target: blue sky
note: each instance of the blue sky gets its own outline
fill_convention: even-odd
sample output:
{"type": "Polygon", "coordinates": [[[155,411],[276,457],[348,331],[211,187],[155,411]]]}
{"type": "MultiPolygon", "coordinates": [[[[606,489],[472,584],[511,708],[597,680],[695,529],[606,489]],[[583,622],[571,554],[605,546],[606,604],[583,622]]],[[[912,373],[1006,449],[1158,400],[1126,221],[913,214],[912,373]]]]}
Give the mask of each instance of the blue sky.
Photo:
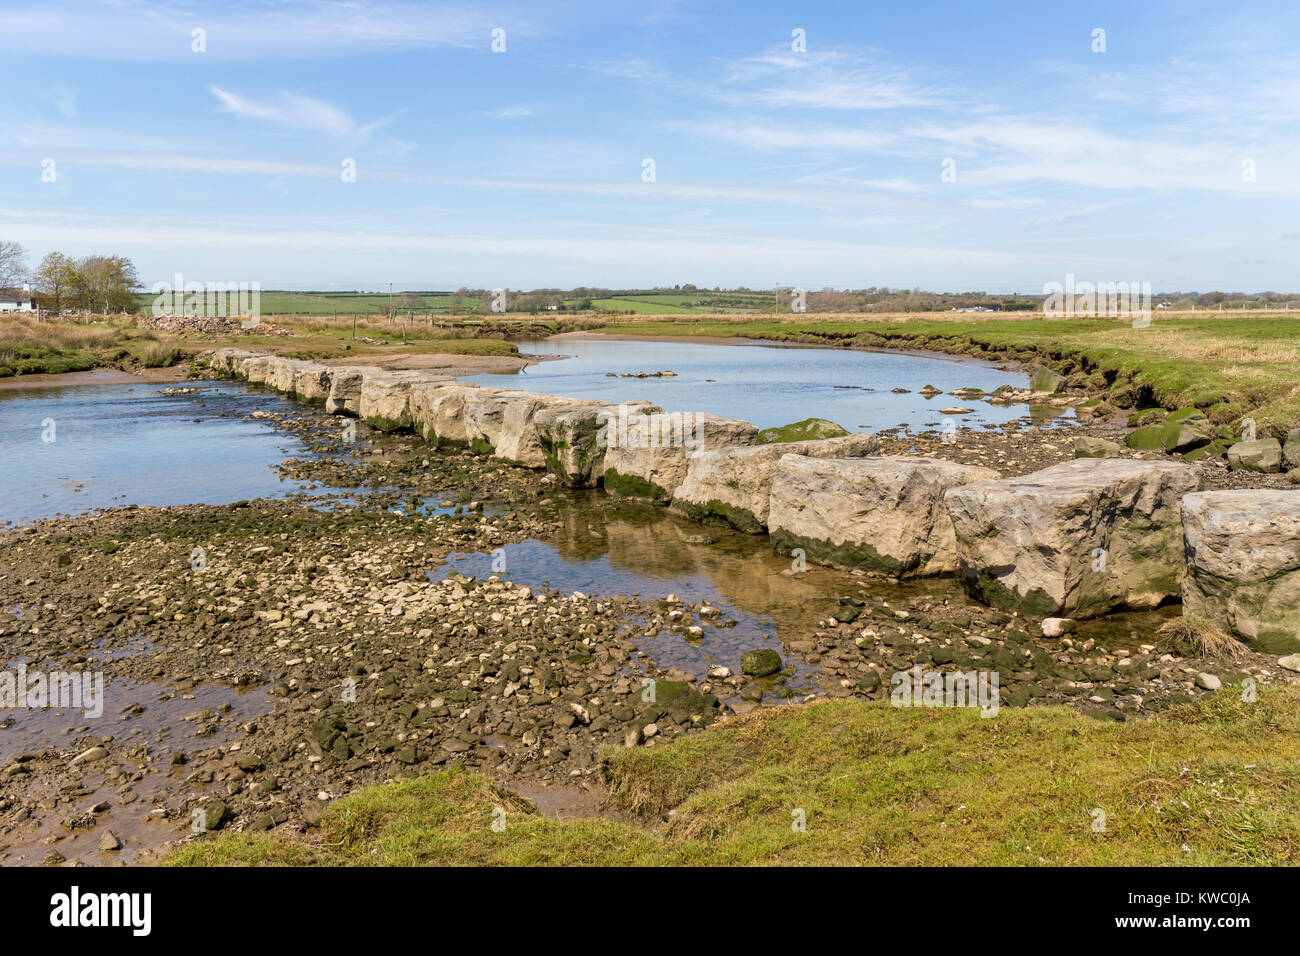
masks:
{"type": "Polygon", "coordinates": [[[1102,2],[578,3],[67,3],[3,0],[8,80],[0,92],[0,238],[22,241],[35,260],[50,250],[130,255],[147,285],[182,272],[189,281],[257,281],[265,288],[344,289],[656,285],[888,287],[1035,292],[1069,272],[1090,281],[1151,281],[1156,290],[1300,290],[1300,5],[1290,3],[1102,2]],[[505,52],[493,52],[493,30],[505,30],[505,52]],[[1105,30],[1105,52],[1093,52],[1095,29],[1105,30]],[[344,161],[355,161],[355,183],[343,179],[344,161]],[[795,51],[792,31],[803,30],[807,49],[795,51]]]}

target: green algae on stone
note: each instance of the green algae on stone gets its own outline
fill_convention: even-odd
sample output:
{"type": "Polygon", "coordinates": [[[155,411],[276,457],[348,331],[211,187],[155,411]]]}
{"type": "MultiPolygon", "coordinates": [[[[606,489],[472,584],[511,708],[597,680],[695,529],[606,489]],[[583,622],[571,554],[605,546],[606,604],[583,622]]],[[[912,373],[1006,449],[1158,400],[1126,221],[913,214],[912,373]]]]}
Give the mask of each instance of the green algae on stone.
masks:
{"type": "Polygon", "coordinates": [[[609,468],[604,472],[603,481],[605,489],[617,495],[653,499],[665,499],[670,497],[667,491],[654,483],[634,475],[624,475],[613,468],[609,468]]]}
{"type": "Polygon", "coordinates": [[[741,661],[742,672],[753,677],[765,677],[779,672],[783,666],[780,656],[773,650],[764,648],[746,651],[742,654],[741,661]]]}
{"type": "Polygon", "coordinates": [[[1137,429],[1129,434],[1125,439],[1125,443],[1128,447],[1138,450],[1163,450],[1164,425],[1149,425],[1137,429]]]}
{"type": "Polygon", "coordinates": [[[825,419],[814,417],[782,426],[765,429],[758,432],[757,439],[758,444],[767,444],[826,439],[848,436],[850,433],[840,425],[825,419]]]}
{"type": "Polygon", "coordinates": [[[847,570],[859,569],[871,571],[891,576],[898,576],[912,569],[895,558],[882,554],[869,544],[836,543],[809,538],[783,530],[771,532],[771,543],[778,553],[789,554],[798,549],[816,562],[847,570]]]}
{"type": "Polygon", "coordinates": [[[717,499],[711,499],[703,505],[675,498],[673,507],[689,518],[704,524],[723,525],[733,527],[739,530],[751,533],[761,533],[764,529],[763,524],[748,509],[728,504],[717,499]]]}

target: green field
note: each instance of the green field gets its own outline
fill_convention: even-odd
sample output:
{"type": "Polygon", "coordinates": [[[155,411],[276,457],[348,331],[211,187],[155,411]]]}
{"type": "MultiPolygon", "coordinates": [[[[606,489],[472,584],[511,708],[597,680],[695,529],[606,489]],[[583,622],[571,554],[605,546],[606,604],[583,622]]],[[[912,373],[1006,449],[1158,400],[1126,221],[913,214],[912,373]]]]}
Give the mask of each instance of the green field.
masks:
{"type": "MultiPolygon", "coordinates": [[[[772,311],[774,301],[772,292],[629,293],[590,299],[590,310],[600,312],[647,314],[737,314],[772,311]]],[[[259,295],[262,316],[289,315],[350,316],[388,314],[390,297],[384,293],[287,291],[265,290],[259,295]]],[[[391,306],[396,314],[412,311],[418,314],[482,314],[488,312],[479,296],[446,292],[397,293],[391,296],[391,306]]],[[[574,294],[565,294],[563,302],[566,311],[584,311],[578,308],[586,300],[574,294]]],[[[141,293],[137,297],[140,311],[147,312],[153,304],[154,295],[141,293]]],[[[510,312],[524,294],[512,291],[508,299],[512,304],[510,312]]],[[[532,311],[544,314],[549,310],[540,307],[532,311]]],[[[534,306],[538,300],[529,298],[534,306]]]]}
{"type": "MultiPolygon", "coordinates": [[[[735,292],[715,293],[665,293],[631,294],[591,300],[593,307],[600,311],[645,314],[688,314],[692,315],[727,314],[744,314],[772,311],[774,304],[773,293],[739,293],[735,292]]],[[[578,304],[576,300],[566,300],[566,306],[571,309],[578,304]]]]}
{"type": "MultiPolygon", "coordinates": [[[[267,290],[260,293],[260,306],[263,317],[278,315],[368,315],[387,314],[390,304],[390,296],[384,293],[328,292],[308,292],[267,290]]],[[[459,313],[472,311],[480,305],[478,297],[457,295],[453,293],[394,293],[391,298],[393,311],[402,313],[413,310],[422,313],[459,313]]],[[[155,297],[151,294],[141,294],[137,296],[141,312],[149,311],[155,297]]]]}

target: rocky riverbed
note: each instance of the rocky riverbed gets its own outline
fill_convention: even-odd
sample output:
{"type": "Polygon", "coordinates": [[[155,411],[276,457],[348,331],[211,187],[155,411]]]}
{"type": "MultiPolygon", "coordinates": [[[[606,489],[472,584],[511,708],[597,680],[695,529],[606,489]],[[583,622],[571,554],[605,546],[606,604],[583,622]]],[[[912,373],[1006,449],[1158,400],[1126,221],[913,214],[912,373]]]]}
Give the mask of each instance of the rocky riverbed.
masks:
{"type": "MultiPolygon", "coordinates": [[[[708,647],[710,636],[734,628],[750,595],[714,602],[680,599],[668,584],[639,596],[565,591],[514,584],[508,572],[470,578],[443,569],[450,553],[494,554],[513,542],[592,536],[625,505],[597,494],[576,498],[544,473],[455,449],[433,449],[410,435],[381,435],[360,424],[307,408],[260,415],[307,441],[317,454],[287,460],[284,472],[321,486],[287,500],[165,508],[125,508],[6,531],[0,538],[0,637],[12,668],[103,672],[106,704],[98,720],[71,709],[3,712],[0,762],[0,852],[5,863],[114,863],[147,859],[162,846],[220,828],[310,830],[329,801],[363,786],[458,763],[479,768],[557,810],[600,807],[602,748],[653,745],[702,730],[727,714],[817,694],[887,698],[892,673],[912,668],[999,671],[1002,707],[1062,702],[1115,719],[1129,719],[1248,675],[1260,682],[1288,679],[1271,658],[1245,653],[1232,662],[1193,660],[1172,654],[1155,631],[1176,609],[1084,621],[1064,637],[1045,638],[1040,622],[973,604],[949,580],[896,584],[859,573],[796,569],[785,559],[755,551],[763,540],[716,528],[664,542],[704,567],[725,564],[732,578],[758,578],[767,597],[807,587],[780,621],[776,671],[760,676],[683,649],[708,647]]],[[[1073,431],[1043,431],[1027,423],[1019,429],[960,432],[955,443],[896,433],[883,438],[1018,474],[1073,456],[1073,431]]],[[[769,671],[771,660],[757,654],[748,670],[769,671]]],[[[647,518],[647,540],[665,532],[647,518]]]]}

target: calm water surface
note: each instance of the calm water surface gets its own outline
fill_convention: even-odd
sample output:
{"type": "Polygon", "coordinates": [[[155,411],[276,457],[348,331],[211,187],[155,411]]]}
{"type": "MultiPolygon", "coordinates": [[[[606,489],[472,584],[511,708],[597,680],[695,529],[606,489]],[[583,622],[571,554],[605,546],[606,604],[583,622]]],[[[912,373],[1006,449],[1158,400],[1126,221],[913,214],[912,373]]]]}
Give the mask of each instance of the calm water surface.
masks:
{"type": "Polygon", "coordinates": [[[202,382],[199,395],[163,396],[161,384],[78,385],[74,387],[0,390],[0,474],[4,474],[0,500],[0,522],[24,523],[32,520],[130,504],[157,506],[190,503],[220,504],[259,497],[272,497],[303,490],[304,485],[280,478],[274,467],[288,456],[308,457],[310,453],[298,439],[276,432],[268,420],[244,420],[255,409],[288,411],[296,407],[286,400],[235,385],[202,382]]]}
{"type": "Polygon", "coordinates": [[[616,401],[645,398],[670,411],[696,411],[745,420],[765,429],[812,417],[828,418],[851,430],[861,428],[875,430],[907,424],[914,429],[941,426],[943,407],[971,407],[971,415],[954,416],[960,425],[999,424],[1028,414],[1028,405],[1000,407],[981,402],[963,402],[946,393],[927,400],[917,392],[929,383],[945,392],[964,387],[978,387],[989,393],[1002,384],[1027,388],[1028,376],[972,360],[882,352],[761,345],[737,345],[559,337],[517,343],[523,353],[570,357],[529,366],[521,373],[479,375],[466,379],[479,385],[506,386],[551,394],[616,401]],[[637,379],[605,375],[673,370],[676,377],[637,379]],[[910,394],[894,394],[895,386],[912,390],[910,394]]]}

